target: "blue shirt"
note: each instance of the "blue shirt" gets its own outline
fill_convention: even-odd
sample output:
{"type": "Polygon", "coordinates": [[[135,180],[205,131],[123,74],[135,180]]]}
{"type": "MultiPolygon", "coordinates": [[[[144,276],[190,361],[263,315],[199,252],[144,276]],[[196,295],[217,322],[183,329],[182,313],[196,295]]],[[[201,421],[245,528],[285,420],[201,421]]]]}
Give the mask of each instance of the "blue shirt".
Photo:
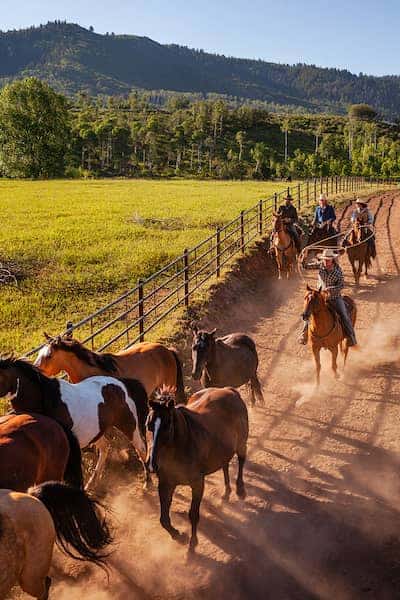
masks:
{"type": "Polygon", "coordinates": [[[329,220],[334,221],[336,220],[336,215],[333,206],[329,204],[325,207],[318,206],[316,209],[314,218],[316,223],[321,224],[329,220]]]}

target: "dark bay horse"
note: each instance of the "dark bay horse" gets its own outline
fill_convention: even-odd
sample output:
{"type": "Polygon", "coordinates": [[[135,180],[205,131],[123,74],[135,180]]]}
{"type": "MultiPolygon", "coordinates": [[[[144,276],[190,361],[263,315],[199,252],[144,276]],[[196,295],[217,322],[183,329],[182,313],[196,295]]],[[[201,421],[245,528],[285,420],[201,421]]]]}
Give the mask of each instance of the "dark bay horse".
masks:
{"type": "Polygon", "coordinates": [[[176,388],[179,402],[185,402],[185,397],[182,366],[176,351],[158,343],[142,342],[116,354],[95,352],[86,347],[77,340],[59,337],[53,338],[45,333],[47,343],[40,351],[34,364],[38,367],[48,376],[54,376],[63,371],[67,373],[72,383],[78,383],[89,377],[104,375],[121,378],[135,379],[140,381],[149,397],[157,389],[164,385],[176,388]]]}
{"type": "Polygon", "coordinates": [[[371,236],[371,232],[369,228],[362,224],[356,219],[353,223],[352,230],[343,244],[346,249],[349,260],[352,268],[356,286],[360,285],[359,284],[363,266],[365,271],[365,277],[368,278],[368,268],[372,267],[370,246],[367,239],[371,236]]]}
{"type": "MultiPolygon", "coordinates": [[[[100,439],[114,427],[121,431],[133,446],[142,462],[147,483],[149,479],[146,463],[147,453],[146,430],[145,424],[148,412],[147,394],[140,382],[132,379],[118,379],[111,377],[99,376],[91,377],[78,384],[73,384],[61,379],[47,377],[36,367],[26,361],[10,358],[0,360],[0,397],[10,393],[15,395],[10,399],[13,409],[20,412],[33,412],[52,417],[69,429],[76,435],[82,449],[100,439]]],[[[91,485],[105,465],[100,456],[90,483],[91,485]]]]}
{"type": "Polygon", "coordinates": [[[216,330],[211,331],[199,330],[197,326],[193,324],[192,360],[193,364],[192,375],[195,380],[201,380],[202,387],[223,387],[228,386],[239,387],[245,384],[249,385],[252,407],[258,398],[260,404],[264,405],[264,398],[257,374],[258,364],[258,356],[255,342],[248,336],[241,333],[235,333],[219,338],[215,337],[216,330]]]}
{"type": "MultiPolygon", "coordinates": [[[[337,359],[339,346],[343,352],[345,365],[349,348],[347,340],[339,317],[334,309],[330,307],[326,297],[326,293],[320,290],[314,290],[307,285],[305,297],[304,301],[303,318],[309,320],[308,339],[312,349],[316,367],[317,386],[320,384],[320,373],[321,369],[320,352],[322,348],[328,349],[331,353],[332,357],[332,367],[335,377],[338,378],[337,367],[337,359]]],[[[343,296],[344,299],[350,312],[353,325],[355,325],[357,313],[354,301],[349,296],[343,296]]]]}
{"type": "Polygon", "coordinates": [[[61,483],[49,482],[30,489],[25,493],[16,492],[0,488],[0,598],[5,598],[12,587],[17,584],[29,595],[39,600],[47,600],[51,583],[49,572],[55,542],[59,545],[61,550],[70,557],[91,562],[100,566],[105,565],[107,547],[113,540],[100,506],[83,491],[61,483]]]}
{"type": "Polygon", "coordinates": [[[246,457],[248,433],[248,415],[246,406],[237,390],[230,388],[208,388],[193,395],[189,400],[187,406],[181,405],[175,406],[175,398],[172,390],[164,389],[155,401],[150,401],[151,410],[148,419],[148,429],[154,434],[150,460],[150,470],[157,472],[161,514],[160,523],[169,533],[173,539],[185,541],[186,537],[173,527],[170,520],[170,508],[176,485],[189,485],[192,490],[192,501],[189,514],[192,530],[189,548],[192,552],[198,543],[197,534],[201,501],[203,496],[205,476],[223,468],[225,483],[224,499],[228,500],[231,491],[229,477],[229,464],[233,456],[237,453],[239,466],[236,487],[239,498],[245,498],[245,488],[243,480],[243,469],[246,457]]]}
{"type": "Polygon", "coordinates": [[[47,481],[63,481],[79,489],[83,488],[83,482],[80,445],[78,441],[70,429],[61,425],[53,419],[37,414],[11,414],[0,418],[0,488],[23,492],[33,485],[43,483],[47,481]]]}
{"type": "Polygon", "coordinates": [[[272,252],[276,260],[278,271],[278,279],[282,279],[282,273],[285,272],[288,279],[295,270],[297,255],[297,251],[295,243],[287,229],[283,217],[278,213],[274,213],[272,246],[272,252]]]}

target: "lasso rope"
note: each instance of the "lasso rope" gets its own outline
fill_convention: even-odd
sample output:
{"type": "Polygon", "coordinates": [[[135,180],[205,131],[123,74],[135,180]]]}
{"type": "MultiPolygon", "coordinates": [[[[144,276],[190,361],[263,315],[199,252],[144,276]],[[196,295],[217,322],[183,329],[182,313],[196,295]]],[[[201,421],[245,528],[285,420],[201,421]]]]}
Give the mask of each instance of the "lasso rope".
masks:
{"type": "Polygon", "coordinates": [[[369,236],[363,240],[349,246],[343,246],[343,241],[346,240],[349,235],[353,230],[353,227],[349,228],[345,233],[340,232],[317,242],[304,247],[301,252],[297,260],[297,266],[298,272],[303,281],[305,281],[303,264],[304,259],[310,250],[314,250],[318,251],[331,249],[330,250],[338,251],[343,250],[348,251],[349,247],[351,249],[368,242],[371,238],[375,236],[375,225],[362,225],[361,228],[367,228],[372,230],[369,236]],[[332,239],[338,238],[344,236],[341,245],[322,245],[321,242],[325,242],[332,239]]]}

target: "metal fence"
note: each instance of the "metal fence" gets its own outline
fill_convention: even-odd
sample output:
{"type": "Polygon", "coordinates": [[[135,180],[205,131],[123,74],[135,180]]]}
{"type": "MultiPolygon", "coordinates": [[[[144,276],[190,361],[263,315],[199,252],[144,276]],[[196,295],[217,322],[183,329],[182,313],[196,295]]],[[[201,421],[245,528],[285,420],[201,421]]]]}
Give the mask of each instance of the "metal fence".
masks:
{"type": "MultiPolygon", "coordinates": [[[[184,250],[183,254],[146,279],[139,280],[136,286],[90,315],[76,323],[69,321],[62,335],[73,334],[83,343],[98,351],[111,350],[120,350],[140,341],[144,341],[151,331],[154,335],[164,320],[181,307],[188,307],[198,291],[219,277],[226,266],[239,255],[245,252],[252,242],[263,237],[268,232],[273,212],[278,208],[283,196],[289,192],[294,199],[295,205],[300,211],[309,205],[315,205],[319,194],[323,192],[330,195],[348,192],[355,192],[374,186],[379,187],[391,183],[387,180],[373,181],[358,177],[329,177],[305,181],[260,201],[252,207],[241,212],[239,216],[222,227],[217,228],[214,233],[194,247],[184,250]]],[[[39,346],[24,354],[29,358],[43,346],[39,346]]]]}

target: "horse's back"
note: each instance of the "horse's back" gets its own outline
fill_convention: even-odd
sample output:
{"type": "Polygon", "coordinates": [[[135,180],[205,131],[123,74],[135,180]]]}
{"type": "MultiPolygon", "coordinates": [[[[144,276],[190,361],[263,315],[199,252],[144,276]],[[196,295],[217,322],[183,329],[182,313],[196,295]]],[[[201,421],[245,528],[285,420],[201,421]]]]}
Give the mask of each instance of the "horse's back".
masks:
{"type": "Polygon", "coordinates": [[[141,342],[115,355],[118,368],[118,375],[122,377],[135,378],[141,381],[149,395],[158,387],[162,385],[172,386],[176,386],[178,374],[178,367],[176,359],[176,352],[160,343],[146,342],[141,342]]]}
{"type": "Polygon", "coordinates": [[[217,339],[217,341],[220,340],[225,344],[234,348],[245,348],[256,354],[257,354],[256,345],[253,339],[249,336],[240,332],[232,333],[217,339]]]}
{"type": "Polygon", "coordinates": [[[187,406],[187,410],[194,415],[199,417],[199,421],[207,428],[214,431],[218,427],[226,428],[237,422],[243,421],[248,424],[248,414],[246,405],[237,390],[231,387],[225,387],[221,388],[207,388],[196,393],[189,398],[187,406]]]}

